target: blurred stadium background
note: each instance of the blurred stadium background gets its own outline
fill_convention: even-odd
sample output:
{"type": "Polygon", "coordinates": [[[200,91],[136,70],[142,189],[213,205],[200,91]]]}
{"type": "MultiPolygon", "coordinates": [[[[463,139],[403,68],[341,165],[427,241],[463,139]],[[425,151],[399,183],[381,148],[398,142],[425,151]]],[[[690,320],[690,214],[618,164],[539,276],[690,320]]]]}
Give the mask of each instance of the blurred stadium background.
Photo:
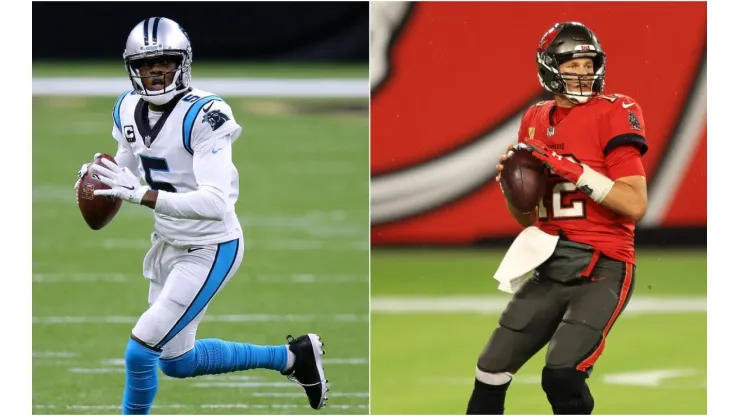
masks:
{"type": "MultiPolygon", "coordinates": [[[[631,304],[614,328],[590,379],[598,414],[706,414],[706,143],[706,3],[576,2],[469,3],[371,3],[371,167],[372,267],[371,383],[373,413],[463,414],[473,385],[475,362],[509,297],[498,289],[492,276],[508,246],[520,229],[506,210],[503,196],[493,180],[496,160],[508,144],[514,142],[523,110],[538,100],[547,98],[536,79],[535,50],[542,34],[558,21],[579,20],[596,31],[608,56],[606,90],[633,96],[643,107],[650,150],[644,158],[649,184],[649,213],[637,227],[637,284],[631,304]]],[[[552,414],[538,381],[545,358],[541,351],[515,378],[507,399],[507,414],[552,414]]]]}
{"type": "MultiPolygon", "coordinates": [[[[33,3],[33,413],[119,414],[123,379],[122,353],[132,325],[146,308],[147,282],[140,273],[153,224],[150,210],[126,205],[110,225],[97,233],[88,229],[79,214],[72,189],[77,169],[96,152],[115,153],[111,113],[115,98],[130,85],[121,57],[129,30],[146,17],[166,16],[180,23],[192,37],[194,85],[218,94],[227,99],[244,131],[233,152],[240,173],[241,193],[237,208],[248,244],[242,268],[226,289],[216,297],[197,335],[264,344],[284,343],[286,335],[317,331],[326,340],[328,378],[332,381],[332,398],[323,414],[368,414],[368,80],[368,3],[33,3]]],[[[274,373],[262,370],[185,380],[162,378],[154,413],[193,414],[306,413],[309,409],[302,388],[274,373]]]]}

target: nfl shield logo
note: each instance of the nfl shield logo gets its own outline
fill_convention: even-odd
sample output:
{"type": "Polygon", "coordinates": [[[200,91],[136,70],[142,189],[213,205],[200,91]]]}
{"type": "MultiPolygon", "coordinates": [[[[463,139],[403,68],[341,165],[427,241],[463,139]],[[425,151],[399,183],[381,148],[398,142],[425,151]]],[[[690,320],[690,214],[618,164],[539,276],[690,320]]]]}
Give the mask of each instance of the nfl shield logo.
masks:
{"type": "Polygon", "coordinates": [[[150,147],[151,141],[151,136],[148,136],[148,135],[144,137],[144,143],[146,147],[150,147]]]}
{"type": "Polygon", "coordinates": [[[553,127],[549,127],[547,130],[547,136],[549,137],[553,137],[555,133],[555,128],[553,127]]]}

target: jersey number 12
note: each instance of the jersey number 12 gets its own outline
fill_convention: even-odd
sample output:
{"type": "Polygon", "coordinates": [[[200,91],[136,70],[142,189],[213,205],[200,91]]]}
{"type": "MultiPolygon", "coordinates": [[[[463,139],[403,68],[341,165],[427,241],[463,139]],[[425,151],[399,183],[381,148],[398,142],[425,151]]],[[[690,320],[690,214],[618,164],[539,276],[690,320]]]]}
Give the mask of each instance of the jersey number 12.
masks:
{"type": "MultiPolygon", "coordinates": [[[[566,196],[576,194],[578,191],[575,184],[567,181],[559,181],[553,185],[550,202],[552,203],[549,208],[544,202],[545,197],[540,202],[538,209],[539,218],[542,220],[564,220],[581,219],[586,217],[586,203],[585,199],[571,197],[570,203],[566,204],[564,201],[566,196]]],[[[572,155],[568,154],[561,155],[575,163],[580,163],[580,161],[572,155]]],[[[548,177],[559,177],[553,171],[548,170],[548,177]]]]}

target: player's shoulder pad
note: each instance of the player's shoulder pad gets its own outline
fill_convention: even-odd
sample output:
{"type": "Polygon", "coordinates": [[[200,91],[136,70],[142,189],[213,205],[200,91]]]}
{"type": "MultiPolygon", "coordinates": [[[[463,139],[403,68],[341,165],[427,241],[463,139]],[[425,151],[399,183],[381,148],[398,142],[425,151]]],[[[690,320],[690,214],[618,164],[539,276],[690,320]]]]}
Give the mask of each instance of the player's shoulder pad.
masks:
{"type": "Polygon", "coordinates": [[[555,100],[546,100],[542,101],[539,101],[527,108],[522,118],[522,121],[527,120],[537,113],[546,109],[550,108],[549,105],[553,104],[555,100]]]}
{"type": "Polygon", "coordinates": [[[530,105],[526,111],[526,113],[534,113],[538,111],[540,111],[547,108],[554,103],[554,100],[542,100],[544,101],[539,101],[531,105],[530,105]]]}
{"type": "Polygon", "coordinates": [[[187,106],[183,122],[183,144],[186,150],[192,154],[195,141],[202,140],[211,136],[224,134],[236,130],[238,126],[234,119],[233,113],[231,108],[222,98],[217,95],[198,90],[190,91],[192,92],[181,99],[181,103],[187,106]]]}
{"type": "Polygon", "coordinates": [[[131,100],[129,97],[138,95],[133,89],[129,89],[121,94],[116,100],[112,110],[112,116],[115,125],[120,132],[122,130],[121,119],[121,109],[123,106],[128,104],[131,100]]]}

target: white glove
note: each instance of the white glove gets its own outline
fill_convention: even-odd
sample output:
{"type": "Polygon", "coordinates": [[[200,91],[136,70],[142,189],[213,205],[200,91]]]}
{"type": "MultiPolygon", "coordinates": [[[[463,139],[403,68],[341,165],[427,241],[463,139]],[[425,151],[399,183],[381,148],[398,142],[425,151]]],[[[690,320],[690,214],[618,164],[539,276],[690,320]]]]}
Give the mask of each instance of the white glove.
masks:
{"type": "Polygon", "coordinates": [[[98,165],[89,166],[90,170],[99,175],[99,181],[109,186],[112,189],[106,190],[95,190],[93,195],[110,195],[134,204],[140,204],[144,194],[148,191],[148,187],[142,186],[139,179],[126,167],[121,168],[116,164],[106,159],[102,159],[102,163],[105,167],[98,165]]]}
{"type": "MultiPolygon", "coordinates": [[[[81,181],[81,178],[86,174],[89,167],[90,163],[84,163],[78,171],[77,176],[77,180],[74,186],[75,193],[78,205],[79,201],[77,196],[78,192],[78,188],[81,181]]],[[[102,153],[95,153],[93,160],[97,159],[101,154],[102,153]]]]}

